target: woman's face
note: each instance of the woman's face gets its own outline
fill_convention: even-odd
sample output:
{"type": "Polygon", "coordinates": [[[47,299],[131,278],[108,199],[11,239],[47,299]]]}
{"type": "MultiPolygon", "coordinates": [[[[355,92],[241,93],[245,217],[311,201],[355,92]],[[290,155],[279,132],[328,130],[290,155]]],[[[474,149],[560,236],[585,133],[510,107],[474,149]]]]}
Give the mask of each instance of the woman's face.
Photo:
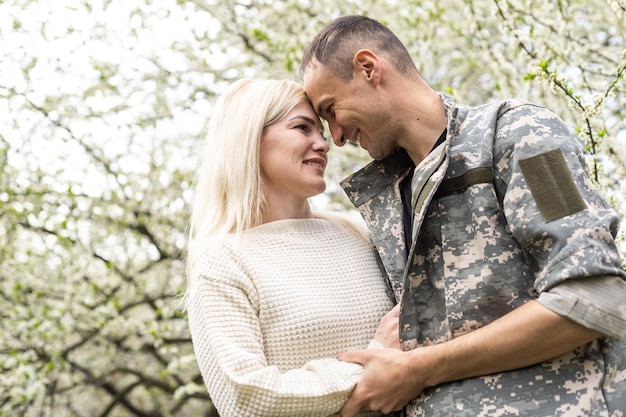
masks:
{"type": "Polygon", "coordinates": [[[307,100],[295,108],[282,119],[266,128],[261,140],[260,151],[260,166],[265,185],[266,201],[270,204],[303,204],[308,198],[323,192],[326,186],[324,178],[324,173],[327,162],[328,143],[323,138],[323,127],[318,117],[307,100]]]}

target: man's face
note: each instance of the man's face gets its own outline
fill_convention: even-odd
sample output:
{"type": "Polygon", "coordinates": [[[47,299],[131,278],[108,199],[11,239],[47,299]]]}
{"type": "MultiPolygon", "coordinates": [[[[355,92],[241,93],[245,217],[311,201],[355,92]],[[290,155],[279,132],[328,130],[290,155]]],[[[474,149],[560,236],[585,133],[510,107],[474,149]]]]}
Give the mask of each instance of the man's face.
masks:
{"type": "Polygon", "coordinates": [[[369,153],[372,158],[381,159],[387,156],[395,146],[388,150],[392,141],[388,140],[385,131],[385,126],[389,120],[384,103],[381,99],[378,89],[360,72],[355,72],[352,80],[346,81],[334,74],[323,65],[318,62],[313,62],[303,73],[304,88],[317,114],[327,121],[333,140],[337,146],[343,146],[348,140],[359,145],[369,153]]]}

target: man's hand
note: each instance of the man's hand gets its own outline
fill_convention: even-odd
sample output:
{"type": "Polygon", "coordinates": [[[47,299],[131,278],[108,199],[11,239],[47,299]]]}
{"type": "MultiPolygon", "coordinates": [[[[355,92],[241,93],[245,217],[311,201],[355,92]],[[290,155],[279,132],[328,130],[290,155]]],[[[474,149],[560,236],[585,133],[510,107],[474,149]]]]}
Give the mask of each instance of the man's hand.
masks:
{"type": "Polygon", "coordinates": [[[406,352],[396,349],[369,349],[351,351],[340,354],[338,358],[343,361],[361,364],[365,367],[365,371],[356,385],[349,399],[341,411],[341,417],[353,417],[363,410],[379,410],[385,413],[401,409],[412,399],[418,396],[426,386],[415,373],[410,371],[411,363],[411,352],[406,352]]]}
{"type": "Polygon", "coordinates": [[[400,349],[399,336],[399,318],[400,304],[398,304],[382,318],[376,331],[374,339],[379,343],[386,348],[393,348],[400,349]]]}
{"type": "Polygon", "coordinates": [[[536,301],[530,301],[497,320],[479,329],[438,344],[422,346],[406,352],[396,349],[374,349],[350,351],[337,356],[341,360],[360,364],[366,368],[341,412],[342,417],[353,417],[362,410],[380,410],[386,413],[400,409],[417,396],[427,387],[450,381],[507,371],[539,363],[557,357],[603,335],[551,311],[536,301]]]}

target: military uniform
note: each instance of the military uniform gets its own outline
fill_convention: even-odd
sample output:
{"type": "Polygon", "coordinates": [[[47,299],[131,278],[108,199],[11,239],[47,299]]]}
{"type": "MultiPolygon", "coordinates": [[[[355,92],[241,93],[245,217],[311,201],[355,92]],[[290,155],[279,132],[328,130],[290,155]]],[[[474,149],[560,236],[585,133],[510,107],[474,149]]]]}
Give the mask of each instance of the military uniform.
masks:
{"type": "Polygon", "coordinates": [[[415,168],[411,184],[413,213],[410,248],[405,245],[400,183],[414,166],[406,152],[400,149],[382,161],[375,161],[342,182],[345,191],[368,223],[397,300],[401,302],[400,337],[404,350],[443,342],[484,326],[529,301],[535,299],[550,310],[608,335],[552,360],[518,370],[431,386],[405,408],[407,416],[623,416],[626,409],[626,302],[626,273],[614,241],[619,222],[618,216],[594,188],[587,171],[583,152],[562,121],[551,110],[518,100],[509,100],[473,108],[461,108],[443,95],[447,124],[447,138],[415,168]]]}

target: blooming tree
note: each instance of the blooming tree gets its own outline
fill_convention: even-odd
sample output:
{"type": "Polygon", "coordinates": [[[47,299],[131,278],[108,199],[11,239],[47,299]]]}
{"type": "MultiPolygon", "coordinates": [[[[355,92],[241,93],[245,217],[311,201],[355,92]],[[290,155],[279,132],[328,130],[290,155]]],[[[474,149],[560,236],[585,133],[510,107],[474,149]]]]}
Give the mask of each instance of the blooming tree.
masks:
{"type": "MultiPolygon", "coordinates": [[[[365,14],[384,22],[407,44],[421,73],[437,89],[468,105],[515,95],[545,105],[560,114],[588,151],[592,176],[608,200],[624,214],[626,189],[621,180],[626,176],[626,96],[623,82],[626,62],[625,0],[552,1],[524,0],[358,1],[262,0],[70,0],[66,1],[6,0],[0,3],[0,302],[0,416],[186,416],[215,415],[194,358],[180,297],[185,288],[184,254],[189,195],[206,122],[216,95],[231,81],[246,76],[297,79],[301,51],[320,28],[332,18],[344,14],[365,14]]],[[[368,161],[366,154],[356,148],[332,149],[328,192],[314,204],[339,209],[349,209],[343,193],[333,184],[368,161]]]]}

